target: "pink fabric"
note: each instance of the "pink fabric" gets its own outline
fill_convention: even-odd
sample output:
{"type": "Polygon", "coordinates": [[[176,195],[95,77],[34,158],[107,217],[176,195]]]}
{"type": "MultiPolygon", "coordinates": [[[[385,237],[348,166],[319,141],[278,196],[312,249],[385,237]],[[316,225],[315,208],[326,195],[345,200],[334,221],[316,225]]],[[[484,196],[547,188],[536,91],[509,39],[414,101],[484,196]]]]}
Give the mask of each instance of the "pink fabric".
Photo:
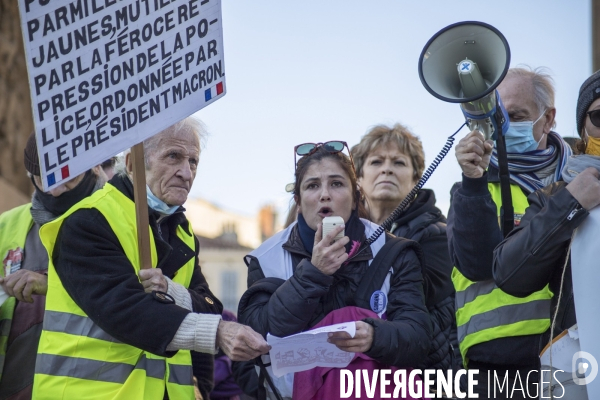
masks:
{"type": "Polygon", "coordinates": [[[350,258],[355,255],[355,253],[359,250],[361,242],[355,240],[354,239],[350,250],[348,254],[349,254],[349,258],[350,258]]]}
{"type": "MultiPolygon", "coordinates": [[[[294,377],[293,400],[328,400],[340,398],[340,369],[329,367],[318,367],[310,370],[296,373],[294,377]]],[[[377,314],[370,310],[357,307],[345,307],[331,312],[313,328],[352,321],[359,321],[366,318],[378,318],[377,314]]],[[[351,371],[354,377],[356,370],[369,370],[369,377],[373,376],[372,372],[376,369],[391,369],[392,375],[386,377],[391,381],[385,392],[392,394],[394,389],[393,380],[393,372],[399,368],[384,365],[361,353],[357,353],[352,361],[345,369],[351,371]]],[[[379,379],[377,379],[374,399],[380,399],[380,390],[379,379]]],[[[361,399],[367,398],[365,388],[363,383],[360,391],[361,399]]],[[[416,398],[408,396],[402,398],[409,400],[423,400],[423,397],[416,398]]],[[[410,373],[411,369],[406,369],[406,378],[410,373]]],[[[352,399],[356,399],[354,390],[352,399]]]]}

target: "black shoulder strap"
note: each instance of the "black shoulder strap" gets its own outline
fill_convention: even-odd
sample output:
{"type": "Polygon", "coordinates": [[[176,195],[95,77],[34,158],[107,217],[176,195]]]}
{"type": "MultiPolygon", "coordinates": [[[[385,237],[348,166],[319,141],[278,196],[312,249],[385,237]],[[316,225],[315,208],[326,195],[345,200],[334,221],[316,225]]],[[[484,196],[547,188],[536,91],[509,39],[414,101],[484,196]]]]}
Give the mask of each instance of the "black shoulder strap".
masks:
{"type": "Polygon", "coordinates": [[[505,237],[514,229],[514,210],[512,200],[512,195],[510,187],[510,175],[508,165],[506,148],[504,136],[500,133],[496,142],[497,146],[499,171],[502,204],[500,211],[501,227],[503,232],[503,236],[505,237]]]}
{"type": "Polygon", "coordinates": [[[417,242],[403,238],[397,237],[387,234],[387,239],[385,245],[381,248],[368,268],[369,273],[364,275],[354,297],[356,305],[361,308],[370,309],[370,299],[373,292],[381,288],[390,269],[395,263],[396,258],[407,248],[413,248],[421,261],[422,253],[419,245],[417,242]]]}
{"type": "Polygon", "coordinates": [[[267,400],[268,398],[266,387],[267,383],[271,390],[275,396],[277,400],[283,400],[277,388],[274,384],[266,368],[272,364],[264,364],[260,355],[255,360],[259,367],[259,381],[257,395],[259,400],[267,400]]]}

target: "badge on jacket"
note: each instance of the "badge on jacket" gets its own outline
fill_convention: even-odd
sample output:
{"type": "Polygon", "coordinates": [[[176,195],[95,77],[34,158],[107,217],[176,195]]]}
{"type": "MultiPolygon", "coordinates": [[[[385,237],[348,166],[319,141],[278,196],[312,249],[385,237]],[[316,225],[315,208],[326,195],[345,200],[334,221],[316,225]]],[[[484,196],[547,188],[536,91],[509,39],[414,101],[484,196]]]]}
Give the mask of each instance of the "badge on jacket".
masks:
{"type": "Polygon", "coordinates": [[[384,292],[380,290],[376,290],[372,295],[370,299],[370,306],[373,312],[378,313],[380,313],[386,310],[387,304],[387,296],[384,292]]]}
{"type": "Polygon", "coordinates": [[[19,247],[15,248],[17,249],[12,249],[8,250],[2,262],[3,264],[4,276],[7,276],[15,272],[20,269],[23,257],[23,250],[19,247]]]}

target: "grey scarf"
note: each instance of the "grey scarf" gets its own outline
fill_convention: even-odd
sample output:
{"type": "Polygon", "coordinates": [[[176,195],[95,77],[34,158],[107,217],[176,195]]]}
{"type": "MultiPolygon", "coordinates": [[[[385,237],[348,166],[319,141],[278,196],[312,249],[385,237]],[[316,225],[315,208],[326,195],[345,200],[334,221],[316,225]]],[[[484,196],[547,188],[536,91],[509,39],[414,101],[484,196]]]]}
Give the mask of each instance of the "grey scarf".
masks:
{"type": "MultiPolygon", "coordinates": [[[[32,206],[30,211],[33,219],[35,223],[41,226],[46,223],[50,222],[60,217],[60,215],[56,215],[46,209],[45,208],[42,203],[37,196],[37,191],[34,191],[32,198],[32,206]]],[[[105,180],[99,177],[97,177],[95,186],[92,193],[100,189],[104,186],[105,180]]]]}
{"type": "Polygon", "coordinates": [[[565,167],[562,172],[562,177],[564,181],[568,183],[572,181],[576,176],[584,170],[589,167],[595,167],[600,173],[600,156],[596,156],[585,154],[581,155],[574,155],[569,158],[565,167]]]}

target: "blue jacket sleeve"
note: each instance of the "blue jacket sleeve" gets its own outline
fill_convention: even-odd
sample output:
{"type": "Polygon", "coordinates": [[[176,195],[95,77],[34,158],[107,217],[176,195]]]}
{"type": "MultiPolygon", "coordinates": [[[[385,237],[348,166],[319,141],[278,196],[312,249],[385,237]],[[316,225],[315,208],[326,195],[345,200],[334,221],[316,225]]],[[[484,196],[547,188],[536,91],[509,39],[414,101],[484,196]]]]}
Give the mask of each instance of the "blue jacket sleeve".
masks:
{"type": "Polygon", "coordinates": [[[498,222],[497,207],[492,198],[487,186],[487,172],[480,178],[474,179],[463,176],[462,183],[455,184],[451,192],[451,204],[448,217],[447,232],[449,251],[453,262],[457,269],[468,279],[474,281],[493,280],[492,268],[494,248],[502,241],[503,237],[498,222]]]}

